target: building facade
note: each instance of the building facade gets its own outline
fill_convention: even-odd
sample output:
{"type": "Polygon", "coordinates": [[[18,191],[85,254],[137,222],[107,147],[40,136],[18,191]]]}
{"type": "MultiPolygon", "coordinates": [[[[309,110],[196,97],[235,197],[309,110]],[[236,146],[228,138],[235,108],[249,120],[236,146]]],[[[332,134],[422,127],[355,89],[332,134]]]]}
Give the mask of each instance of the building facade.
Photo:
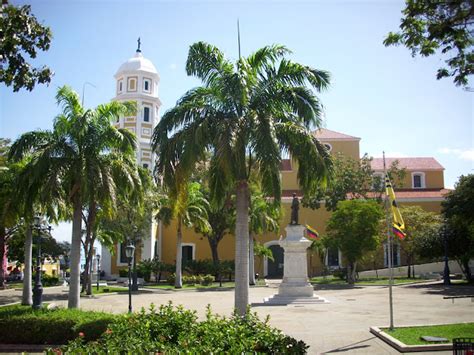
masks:
{"type": "MultiPolygon", "coordinates": [[[[117,92],[114,100],[133,100],[138,102],[138,115],[122,118],[116,123],[118,127],[126,128],[136,133],[140,143],[140,147],[137,158],[139,163],[152,170],[154,158],[150,146],[151,134],[159,119],[159,110],[161,103],[158,97],[158,89],[159,77],[153,64],[138,53],[122,65],[115,76],[117,92]]],[[[396,191],[398,204],[403,205],[417,205],[428,211],[440,213],[442,200],[448,191],[444,187],[444,168],[433,158],[387,158],[387,167],[395,160],[399,160],[399,167],[407,170],[406,178],[396,191]]],[[[141,255],[141,260],[156,257],[165,263],[174,264],[176,257],[176,222],[174,221],[168,226],[154,224],[151,233],[151,238],[145,242],[141,255]]],[[[292,194],[296,193],[300,199],[302,195],[297,179],[297,164],[290,159],[284,159],[281,164],[282,196],[282,206],[283,216],[280,222],[280,233],[284,236],[285,226],[290,223],[292,194]]],[[[321,129],[314,132],[315,137],[319,139],[333,155],[340,153],[354,159],[360,159],[360,138],[326,129],[321,129]]],[[[255,259],[255,270],[261,275],[279,278],[283,273],[283,251],[279,244],[281,234],[268,233],[256,237],[258,242],[272,249],[275,261],[255,259]]],[[[184,260],[212,259],[211,250],[206,238],[189,229],[183,228],[182,256],[184,260]]],[[[343,255],[337,250],[328,250],[323,261],[317,253],[308,252],[308,270],[310,275],[319,275],[326,268],[344,267],[343,255]]],[[[326,210],[323,203],[320,209],[300,208],[299,219],[301,224],[307,224],[317,229],[320,234],[326,234],[326,225],[331,213],[326,210]]],[[[127,266],[121,255],[121,246],[117,244],[115,255],[111,255],[107,250],[102,251],[106,260],[103,266],[106,273],[113,276],[118,274],[118,269],[127,266]]],[[[217,247],[220,260],[234,260],[235,240],[234,235],[226,235],[217,247]]],[[[383,159],[375,158],[372,162],[372,168],[376,174],[383,174],[383,159]]],[[[399,247],[395,246],[394,259],[396,266],[404,261],[399,247]]],[[[382,267],[387,265],[386,251],[381,261],[382,267]]]]}

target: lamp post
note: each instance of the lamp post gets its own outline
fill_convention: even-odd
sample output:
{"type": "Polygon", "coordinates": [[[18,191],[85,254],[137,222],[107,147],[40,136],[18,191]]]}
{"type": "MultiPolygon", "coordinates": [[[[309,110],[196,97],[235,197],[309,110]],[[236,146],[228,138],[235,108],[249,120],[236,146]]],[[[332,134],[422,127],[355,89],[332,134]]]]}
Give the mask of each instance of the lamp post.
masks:
{"type": "Polygon", "coordinates": [[[96,263],[97,269],[97,291],[99,291],[100,272],[100,254],[96,254],[97,264],[96,263]]]}
{"type": "Polygon", "coordinates": [[[36,267],[35,282],[33,290],[33,303],[32,308],[37,309],[41,308],[42,304],[42,300],[43,288],[41,278],[41,233],[47,229],[51,230],[51,226],[47,227],[44,225],[44,221],[42,220],[41,216],[37,215],[34,218],[34,223],[33,227],[37,232],[37,250],[36,267]]]}
{"type": "Polygon", "coordinates": [[[128,262],[128,279],[129,299],[129,305],[128,310],[130,314],[132,311],[132,298],[131,293],[132,289],[131,274],[131,266],[135,248],[133,244],[131,242],[125,247],[125,251],[128,262]]]}
{"type": "Polygon", "coordinates": [[[443,278],[443,283],[446,287],[447,286],[451,284],[450,279],[450,272],[448,260],[448,238],[449,232],[448,227],[446,222],[445,220],[441,228],[441,233],[443,238],[444,246],[444,262],[445,262],[443,278]]]}

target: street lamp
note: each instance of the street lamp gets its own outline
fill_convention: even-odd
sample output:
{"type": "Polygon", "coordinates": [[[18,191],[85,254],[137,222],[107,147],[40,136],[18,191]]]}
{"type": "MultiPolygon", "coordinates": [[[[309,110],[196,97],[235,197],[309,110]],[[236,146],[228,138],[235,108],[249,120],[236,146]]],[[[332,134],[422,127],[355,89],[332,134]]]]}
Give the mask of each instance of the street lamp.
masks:
{"type": "Polygon", "coordinates": [[[100,254],[96,254],[97,264],[96,263],[97,269],[97,291],[99,291],[100,272],[100,254]]]}
{"type": "Polygon", "coordinates": [[[32,308],[37,309],[41,308],[42,304],[42,300],[43,288],[41,280],[41,233],[47,229],[51,232],[51,226],[47,227],[45,225],[45,221],[38,214],[34,218],[34,223],[33,227],[37,232],[37,252],[36,265],[35,284],[33,290],[33,303],[32,308]]]}
{"type": "Polygon", "coordinates": [[[131,274],[131,266],[135,248],[133,244],[131,242],[125,247],[125,251],[126,257],[128,261],[128,278],[129,298],[129,305],[128,309],[130,314],[132,311],[132,298],[131,293],[132,289],[131,274]]]}
{"type": "Polygon", "coordinates": [[[444,262],[445,262],[443,278],[443,283],[446,287],[447,286],[451,284],[450,279],[450,272],[448,260],[448,241],[449,231],[446,220],[444,222],[440,232],[443,238],[444,246],[444,262]]]}

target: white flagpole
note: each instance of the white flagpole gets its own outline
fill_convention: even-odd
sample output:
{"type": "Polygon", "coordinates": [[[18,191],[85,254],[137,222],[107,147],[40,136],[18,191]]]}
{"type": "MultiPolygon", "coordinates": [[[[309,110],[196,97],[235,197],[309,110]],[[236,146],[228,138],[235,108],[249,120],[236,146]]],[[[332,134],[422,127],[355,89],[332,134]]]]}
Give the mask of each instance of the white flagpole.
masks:
{"type": "MultiPolygon", "coordinates": [[[[385,203],[386,212],[387,234],[387,252],[388,256],[389,276],[389,304],[390,320],[390,324],[389,328],[391,331],[394,327],[393,320],[393,297],[392,293],[393,279],[393,262],[392,245],[391,224],[390,211],[389,198],[386,190],[385,203]]],[[[385,158],[385,152],[383,152],[383,162],[385,178],[387,178],[387,174],[385,158]]]]}

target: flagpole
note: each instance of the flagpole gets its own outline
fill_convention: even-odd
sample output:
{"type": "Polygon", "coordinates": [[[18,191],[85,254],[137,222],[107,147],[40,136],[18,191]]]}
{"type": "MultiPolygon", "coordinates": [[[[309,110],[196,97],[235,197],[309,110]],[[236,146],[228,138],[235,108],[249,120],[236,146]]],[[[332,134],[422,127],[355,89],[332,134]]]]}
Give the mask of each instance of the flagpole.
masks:
{"type": "MultiPolygon", "coordinates": [[[[389,302],[390,324],[389,329],[393,330],[394,326],[393,317],[393,296],[392,292],[393,280],[393,266],[392,243],[392,237],[390,232],[391,230],[390,226],[391,224],[390,215],[389,196],[386,190],[385,203],[386,213],[387,235],[387,252],[388,256],[389,276],[389,302]]],[[[383,159],[384,173],[386,179],[387,177],[386,165],[385,158],[385,152],[383,152],[383,159]]]]}

